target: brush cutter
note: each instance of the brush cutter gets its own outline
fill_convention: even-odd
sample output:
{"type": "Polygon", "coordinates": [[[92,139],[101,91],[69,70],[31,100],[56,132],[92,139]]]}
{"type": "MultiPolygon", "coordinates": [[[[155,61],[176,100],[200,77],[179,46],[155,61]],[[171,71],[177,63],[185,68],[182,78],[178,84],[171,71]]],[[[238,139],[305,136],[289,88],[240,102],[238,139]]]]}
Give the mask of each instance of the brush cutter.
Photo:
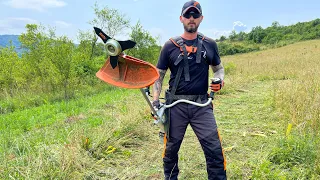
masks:
{"type": "Polygon", "coordinates": [[[155,66],[145,61],[124,54],[123,51],[134,47],[136,43],[130,40],[124,41],[118,41],[113,39],[104,33],[100,28],[94,27],[96,33],[103,41],[106,45],[106,49],[109,56],[106,61],[102,68],[96,73],[96,76],[103,81],[109,84],[119,87],[131,89],[140,89],[152,112],[152,116],[154,117],[154,124],[160,125],[160,141],[163,142],[163,138],[165,133],[164,128],[164,123],[166,122],[164,114],[165,109],[173,106],[179,103],[187,103],[202,107],[210,104],[215,94],[211,92],[207,102],[203,104],[187,100],[182,99],[176,101],[171,104],[167,105],[161,103],[160,108],[156,110],[152,105],[151,100],[147,97],[151,95],[150,94],[149,87],[159,78],[159,74],[155,66]]]}

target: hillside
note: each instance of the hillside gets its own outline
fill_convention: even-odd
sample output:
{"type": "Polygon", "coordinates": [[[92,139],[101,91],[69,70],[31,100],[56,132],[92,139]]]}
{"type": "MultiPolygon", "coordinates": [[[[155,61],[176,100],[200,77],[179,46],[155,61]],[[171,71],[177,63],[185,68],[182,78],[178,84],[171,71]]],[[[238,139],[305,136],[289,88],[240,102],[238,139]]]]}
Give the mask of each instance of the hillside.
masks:
{"type": "MultiPolygon", "coordinates": [[[[225,87],[220,93],[216,94],[214,102],[216,118],[221,133],[223,146],[227,161],[227,167],[228,179],[320,179],[320,158],[319,153],[320,125],[318,119],[320,115],[320,73],[320,40],[312,40],[289,45],[284,47],[239,55],[225,56],[222,59],[226,72],[225,87]]],[[[1,115],[0,124],[0,137],[3,141],[0,151],[0,179],[138,179],[161,179],[163,170],[161,160],[162,146],[158,141],[158,127],[152,125],[152,121],[148,107],[139,90],[132,90],[106,86],[105,90],[66,101],[46,102],[39,106],[1,115]]],[[[200,146],[191,128],[188,129],[180,151],[179,164],[182,179],[206,179],[205,160],[200,146]]],[[[166,83],[169,75],[166,75],[166,83]]]]}
{"type": "Polygon", "coordinates": [[[21,44],[18,38],[20,36],[18,35],[0,35],[0,46],[5,47],[10,45],[10,41],[12,41],[12,45],[16,47],[17,48],[18,48],[22,45],[21,44]]]}

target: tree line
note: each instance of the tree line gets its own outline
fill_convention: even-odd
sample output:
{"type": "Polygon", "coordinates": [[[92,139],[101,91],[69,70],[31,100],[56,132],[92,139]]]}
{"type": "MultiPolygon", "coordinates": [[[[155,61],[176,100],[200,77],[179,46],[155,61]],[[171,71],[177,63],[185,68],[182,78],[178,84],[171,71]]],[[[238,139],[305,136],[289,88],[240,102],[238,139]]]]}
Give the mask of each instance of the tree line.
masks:
{"type": "Polygon", "coordinates": [[[222,36],[216,40],[218,43],[221,55],[230,55],[238,53],[245,53],[271,47],[279,47],[296,42],[306,40],[316,39],[320,38],[320,19],[316,19],[308,22],[299,22],[293,25],[286,26],[280,25],[280,23],[276,21],[272,23],[271,27],[263,28],[260,26],[253,27],[251,31],[247,33],[245,32],[240,32],[232,31],[228,37],[222,36]]]}

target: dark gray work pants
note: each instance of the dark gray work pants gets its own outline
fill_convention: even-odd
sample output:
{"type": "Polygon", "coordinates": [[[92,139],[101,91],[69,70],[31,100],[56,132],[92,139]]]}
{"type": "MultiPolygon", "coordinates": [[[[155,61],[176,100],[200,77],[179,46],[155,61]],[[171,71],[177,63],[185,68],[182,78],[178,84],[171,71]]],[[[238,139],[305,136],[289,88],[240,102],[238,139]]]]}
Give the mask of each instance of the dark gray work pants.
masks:
{"type": "MultiPolygon", "coordinates": [[[[178,167],[178,152],[184,136],[188,124],[190,124],[198,139],[202,147],[206,159],[207,171],[209,180],[218,179],[226,179],[226,167],[224,156],[222,150],[221,143],[215,119],[213,113],[213,109],[212,104],[205,107],[199,107],[189,104],[183,103],[179,103],[170,109],[170,130],[169,136],[170,136],[167,140],[163,156],[164,175],[166,180],[174,180],[178,179],[179,168],[178,167]]],[[[208,100],[202,100],[202,103],[204,103],[208,100]]]]}

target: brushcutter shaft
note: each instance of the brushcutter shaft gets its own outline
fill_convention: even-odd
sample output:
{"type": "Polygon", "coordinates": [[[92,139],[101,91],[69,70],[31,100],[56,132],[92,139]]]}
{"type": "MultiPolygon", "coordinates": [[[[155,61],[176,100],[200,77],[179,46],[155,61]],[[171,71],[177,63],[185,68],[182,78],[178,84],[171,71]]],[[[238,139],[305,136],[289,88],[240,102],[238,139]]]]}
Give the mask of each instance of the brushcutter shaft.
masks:
{"type": "Polygon", "coordinates": [[[148,104],[153,114],[153,115],[157,116],[157,112],[156,111],[152,105],[151,101],[149,99],[147,96],[148,91],[147,90],[146,92],[144,88],[140,88],[140,90],[148,104]]]}

